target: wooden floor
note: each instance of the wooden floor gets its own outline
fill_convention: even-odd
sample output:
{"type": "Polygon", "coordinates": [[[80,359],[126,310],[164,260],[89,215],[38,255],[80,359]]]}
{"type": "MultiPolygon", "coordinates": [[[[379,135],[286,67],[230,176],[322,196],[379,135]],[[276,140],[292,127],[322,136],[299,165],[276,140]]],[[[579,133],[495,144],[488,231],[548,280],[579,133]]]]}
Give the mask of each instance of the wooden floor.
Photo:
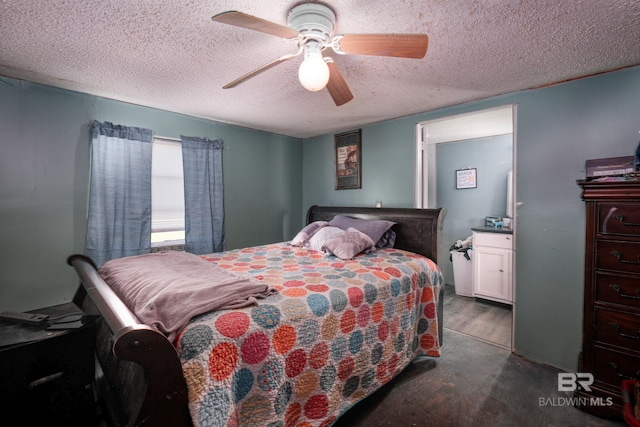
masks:
{"type": "Polygon", "coordinates": [[[388,426],[399,427],[442,426],[501,427],[552,427],[591,427],[624,426],[622,421],[607,420],[592,416],[567,404],[571,394],[557,391],[557,370],[548,366],[537,364],[512,354],[509,350],[455,331],[445,328],[442,358],[434,359],[426,358],[410,365],[398,376],[373,395],[353,407],[336,422],[332,427],[377,427],[388,426]],[[552,404],[541,404],[541,399],[552,404]]]}
{"type": "Polygon", "coordinates": [[[512,329],[512,311],[510,305],[493,302],[476,298],[456,295],[454,285],[446,285],[444,303],[444,327],[497,345],[507,349],[511,349],[512,329]]]}

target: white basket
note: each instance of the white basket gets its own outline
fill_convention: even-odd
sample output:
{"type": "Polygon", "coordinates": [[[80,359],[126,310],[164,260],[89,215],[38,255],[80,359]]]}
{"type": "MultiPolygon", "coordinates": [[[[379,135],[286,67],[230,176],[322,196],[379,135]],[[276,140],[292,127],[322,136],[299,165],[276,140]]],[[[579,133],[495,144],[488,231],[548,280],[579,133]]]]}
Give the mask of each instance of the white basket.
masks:
{"type": "MultiPolygon", "coordinates": [[[[472,266],[472,261],[466,259],[464,252],[452,251],[451,253],[452,257],[454,278],[454,285],[456,294],[459,295],[473,297],[473,290],[472,275],[473,271],[472,266]]],[[[473,256],[473,250],[468,250],[467,253],[471,259],[473,256]]]]}

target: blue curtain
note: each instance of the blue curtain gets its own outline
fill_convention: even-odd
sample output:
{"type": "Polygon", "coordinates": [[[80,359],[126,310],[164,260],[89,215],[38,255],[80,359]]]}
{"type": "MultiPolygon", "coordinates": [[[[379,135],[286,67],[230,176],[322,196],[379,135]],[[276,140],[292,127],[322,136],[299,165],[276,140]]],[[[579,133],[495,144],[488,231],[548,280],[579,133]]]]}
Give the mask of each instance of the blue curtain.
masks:
{"type": "Polygon", "coordinates": [[[122,126],[106,122],[102,123],[95,121],[92,126],[91,175],[88,222],[85,250],[86,255],[90,256],[98,266],[111,259],[147,253],[151,250],[151,177],[153,131],[148,129],[122,126]]]}
{"type": "Polygon", "coordinates": [[[185,250],[195,254],[202,254],[225,251],[226,245],[224,222],[223,183],[222,157],[223,147],[223,141],[218,139],[212,140],[206,138],[190,137],[181,136],[183,160],[185,195],[185,250]]]}

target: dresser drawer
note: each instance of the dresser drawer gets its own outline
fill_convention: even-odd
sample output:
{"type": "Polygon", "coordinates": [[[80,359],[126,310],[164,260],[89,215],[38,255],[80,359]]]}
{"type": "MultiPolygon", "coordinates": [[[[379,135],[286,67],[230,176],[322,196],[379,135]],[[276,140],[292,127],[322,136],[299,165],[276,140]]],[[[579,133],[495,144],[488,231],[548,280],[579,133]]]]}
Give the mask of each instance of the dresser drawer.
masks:
{"type": "Polygon", "coordinates": [[[596,301],[625,305],[631,307],[640,308],[640,279],[636,278],[622,277],[604,273],[597,273],[596,278],[596,301]]]}
{"type": "Polygon", "coordinates": [[[473,246],[485,246],[501,248],[508,249],[513,249],[513,237],[511,234],[503,233],[479,232],[474,232],[473,237],[473,246]]]}
{"type": "Polygon", "coordinates": [[[596,240],[596,267],[599,269],[604,269],[625,272],[640,273],[640,243],[634,242],[629,242],[605,240],[596,240]]]}
{"type": "Polygon", "coordinates": [[[595,370],[594,374],[596,379],[611,385],[616,389],[620,391],[623,379],[631,379],[640,380],[640,359],[629,355],[598,347],[594,349],[595,361],[595,370]]]}
{"type": "Polygon", "coordinates": [[[603,309],[596,309],[595,314],[595,320],[596,324],[595,335],[596,340],[600,342],[636,351],[640,351],[640,316],[634,314],[624,313],[603,309]]]}
{"type": "Polygon", "coordinates": [[[633,236],[640,236],[640,203],[600,203],[598,206],[598,232],[602,234],[633,236]]]}

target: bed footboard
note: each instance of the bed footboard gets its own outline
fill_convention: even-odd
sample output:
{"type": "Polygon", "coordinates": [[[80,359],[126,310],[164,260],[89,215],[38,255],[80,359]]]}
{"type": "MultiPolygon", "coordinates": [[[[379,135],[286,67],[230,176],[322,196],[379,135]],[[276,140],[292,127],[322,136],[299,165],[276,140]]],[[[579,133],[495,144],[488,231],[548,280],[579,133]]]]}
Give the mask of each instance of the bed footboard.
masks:
{"type": "Polygon", "coordinates": [[[180,362],[175,348],[162,333],[140,322],[101,278],[93,261],[84,255],[71,255],[66,262],[75,268],[81,281],[81,287],[75,299],[76,303],[88,312],[95,312],[102,316],[99,328],[96,346],[96,355],[105,378],[99,382],[99,388],[105,395],[103,400],[111,423],[116,426],[188,426],[192,424],[188,410],[188,393],[180,362]]]}

